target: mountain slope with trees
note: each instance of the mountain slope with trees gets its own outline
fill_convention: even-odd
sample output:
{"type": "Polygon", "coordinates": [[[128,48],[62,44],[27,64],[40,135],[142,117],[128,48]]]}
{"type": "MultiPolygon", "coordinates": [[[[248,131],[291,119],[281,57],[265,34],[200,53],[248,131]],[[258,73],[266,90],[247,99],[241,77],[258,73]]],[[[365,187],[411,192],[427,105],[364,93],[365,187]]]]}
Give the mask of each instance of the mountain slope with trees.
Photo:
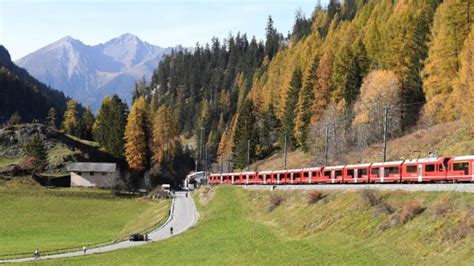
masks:
{"type": "Polygon", "coordinates": [[[12,117],[12,123],[29,122],[33,120],[46,121],[48,116],[49,111],[53,108],[55,113],[55,122],[58,126],[62,120],[62,115],[66,109],[66,103],[68,99],[63,93],[50,88],[29,75],[27,71],[17,66],[11,61],[11,57],[6,48],[0,45],[0,124],[4,123],[12,117]]]}
{"type": "Polygon", "coordinates": [[[384,111],[387,107],[389,138],[396,138],[414,129],[461,119],[470,134],[473,128],[472,103],[474,89],[472,81],[472,35],[473,0],[449,0],[442,2],[438,0],[364,0],[346,1],[330,0],[327,7],[316,6],[310,17],[305,17],[301,11],[297,11],[293,31],[286,36],[278,33],[270,16],[266,29],[266,41],[259,42],[253,38],[249,42],[245,34],[231,35],[223,41],[213,37],[211,44],[199,45],[192,51],[176,51],[165,57],[154,74],[150,85],[136,94],[144,96],[155,111],[162,105],[173,106],[179,134],[194,139],[195,156],[201,165],[208,161],[216,163],[216,170],[228,165],[242,169],[255,160],[264,158],[276,150],[283,150],[286,143],[289,150],[302,148],[314,155],[321,154],[324,149],[325,131],[337,142],[332,149],[333,158],[344,161],[344,154],[366,148],[382,140],[384,111]]]}

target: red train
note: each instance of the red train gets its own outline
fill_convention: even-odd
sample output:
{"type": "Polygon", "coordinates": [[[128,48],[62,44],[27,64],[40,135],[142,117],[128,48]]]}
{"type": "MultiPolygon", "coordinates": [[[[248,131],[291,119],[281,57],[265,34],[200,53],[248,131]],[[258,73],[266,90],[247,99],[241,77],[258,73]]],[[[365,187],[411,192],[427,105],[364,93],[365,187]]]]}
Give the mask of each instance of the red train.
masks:
{"type": "Polygon", "coordinates": [[[210,175],[209,180],[209,184],[316,184],[339,183],[392,183],[437,182],[447,181],[460,182],[474,182],[474,155],[467,156],[428,158],[400,161],[368,163],[364,164],[345,165],[295,169],[271,171],[251,172],[229,173],[215,173],[210,175]]]}

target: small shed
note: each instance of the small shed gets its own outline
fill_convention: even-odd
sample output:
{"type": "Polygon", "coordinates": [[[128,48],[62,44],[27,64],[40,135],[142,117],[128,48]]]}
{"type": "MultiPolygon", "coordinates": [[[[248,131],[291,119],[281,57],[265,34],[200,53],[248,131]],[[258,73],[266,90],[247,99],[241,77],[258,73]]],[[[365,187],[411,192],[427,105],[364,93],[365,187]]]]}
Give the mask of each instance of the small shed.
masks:
{"type": "Polygon", "coordinates": [[[84,162],[75,162],[71,163],[68,163],[67,168],[68,172],[70,172],[71,180],[71,187],[85,187],[104,188],[108,188],[112,187],[114,183],[118,176],[116,170],[117,168],[115,163],[106,163],[84,162]]]}

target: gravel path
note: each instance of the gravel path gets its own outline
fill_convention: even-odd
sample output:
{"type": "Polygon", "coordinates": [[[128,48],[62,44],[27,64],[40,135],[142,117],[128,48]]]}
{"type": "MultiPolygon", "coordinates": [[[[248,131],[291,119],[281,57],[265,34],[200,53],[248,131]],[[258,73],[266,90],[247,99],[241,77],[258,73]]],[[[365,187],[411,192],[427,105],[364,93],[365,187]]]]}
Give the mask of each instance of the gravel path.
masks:
{"type": "Polygon", "coordinates": [[[370,189],[393,190],[416,191],[446,191],[465,192],[474,193],[474,183],[456,183],[452,184],[338,184],[316,185],[279,185],[275,186],[269,185],[253,185],[241,186],[248,189],[266,189],[270,190],[273,186],[277,190],[353,190],[370,189]]]}
{"type": "Polygon", "coordinates": [[[160,227],[148,234],[150,239],[148,242],[138,241],[137,242],[125,241],[120,242],[109,245],[91,249],[85,254],[81,251],[65,253],[53,255],[41,256],[40,258],[36,259],[32,257],[7,260],[0,260],[0,263],[11,262],[20,262],[31,261],[41,259],[45,259],[60,258],[78,256],[105,252],[120,249],[132,247],[166,239],[185,231],[193,225],[197,220],[198,214],[192,197],[186,197],[184,192],[176,192],[171,209],[171,214],[166,222],[160,227]],[[170,234],[170,227],[173,227],[173,235],[170,234]]]}

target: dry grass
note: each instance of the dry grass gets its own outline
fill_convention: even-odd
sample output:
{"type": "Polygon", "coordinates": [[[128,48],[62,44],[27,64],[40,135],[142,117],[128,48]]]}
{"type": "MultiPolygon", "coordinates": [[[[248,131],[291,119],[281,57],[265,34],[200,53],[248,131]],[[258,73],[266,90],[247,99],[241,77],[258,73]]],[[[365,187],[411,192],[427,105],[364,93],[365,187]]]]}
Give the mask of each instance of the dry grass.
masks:
{"type": "Polygon", "coordinates": [[[429,209],[432,214],[437,218],[440,218],[446,216],[452,209],[452,200],[449,198],[444,198],[434,203],[433,204],[429,209]]]}
{"type": "Polygon", "coordinates": [[[201,186],[203,187],[199,188],[198,193],[200,202],[204,205],[208,204],[209,201],[211,201],[215,194],[216,187],[210,186],[201,186]]]}
{"type": "Polygon", "coordinates": [[[284,199],[283,196],[275,194],[272,194],[269,199],[269,204],[267,209],[269,213],[270,212],[271,212],[283,203],[284,199]]]}
{"type": "Polygon", "coordinates": [[[411,220],[415,217],[423,212],[426,208],[422,206],[421,205],[418,201],[409,201],[404,204],[401,209],[399,214],[400,220],[400,222],[404,224],[411,220]]]}
{"type": "MultiPolygon", "coordinates": [[[[269,170],[284,169],[284,155],[281,151],[280,153],[276,153],[272,155],[268,158],[264,160],[256,162],[249,167],[249,169],[260,171],[269,170]]],[[[287,157],[287,169],[291,169],[310,166],[313,160],[313,156],[304,152],[301,150],[297,150],[290,152],[288,152],[287,157]]]]}
{"type": "Polygon", "coordinates": [[[307,195],[307,203],[310,204],[314,204],[318,202],[323,199],[323,198],[327,196],[323,193],[319,191],[309,191],[307,195]]]}
{"type": "Polygon", "coordinates": [[[464,205],[464,214],[459,221],[456,226],[446,231],[444,239],[451,242],[457,242],[467,237],[470,237],[474,243],[474,205],[464,205]]]}

